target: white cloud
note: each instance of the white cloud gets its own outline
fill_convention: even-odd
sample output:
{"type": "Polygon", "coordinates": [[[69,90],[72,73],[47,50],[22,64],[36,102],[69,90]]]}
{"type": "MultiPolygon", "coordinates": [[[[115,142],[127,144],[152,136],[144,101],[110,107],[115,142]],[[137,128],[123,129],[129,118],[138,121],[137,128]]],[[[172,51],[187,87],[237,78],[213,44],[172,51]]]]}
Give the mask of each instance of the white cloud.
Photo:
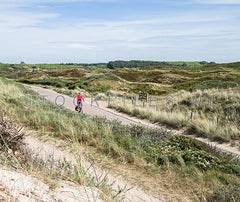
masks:
{"type": "MultiPolygon", "coordinates": [[[[0,15],[0,19],[1,19],[0,23],[0,27],[4,27],[4,30],[4,31],[9,30],[15,31],[11,28],[17,28],[21,29],[26,26],[37,26],[37,25],[42,23],[46,21],[45,20],[52,18],[56,18],[60,16],[59,14],[49,13],[41,13],[37,14],[33,13],[29,13],[17,12],[13,14],[14,13],[7,13],[1,12],[0,15]]],[[[0,30],[0,32],[3,31],[3,30],[0,30]]]]}
{"type": "Polygon", "coordinates": [[[162,41],[161,43],[156,43],[158,44],[154,43],[156,44],[150,42],[146,43],[147,42],[143,43],[145,42],[138,42],[132,43],[134,42],[125,43],[121,43],[118,45],[126,48],[135,49],[155,48],[168,48],[172,47],[173,48],[174,46],[168,43],[167,44],[162,41]]]}
{"type": "Polygon", "coordinates": [[[97,51],[98,50],[102,50],[100,49],[96,46],[94,45],[90,45],[78,43],[70,43],[69,45],[68,43],[66,47],[69,48],[81,50],[93,50],[97,51]]]}
{"type": "Polygon", "coordinates": [[[32,4],[53,3],[64,3],[81,2],[114,2],[119,0],[43,0],[39,1],[35,0],[1,0],[1,3],[12,4],[12,5],[14,4],[20,6],[21,4],[23,5],[32,4]]]}
{"type": "Polygon", "coordinates": [[[198,3],[211,4],[240,4],[240,0],[197,0],[198,3]]]}
{"type": "Polygon", "coordinates": [[[26,6],[24,1],[22,2],[16,1],[16,5],[13,0],[8,1],[2,0],[4,2],[1,2],[0,7],[0,33],[6,31],[13,31],[15,32],[25,27],[26,26],[37,26],[40,24],[44,23],[50,19],[58,18],[61,15],[57,13],[40,12],[28,11],[23,11],[20,6],[26,6]]]}

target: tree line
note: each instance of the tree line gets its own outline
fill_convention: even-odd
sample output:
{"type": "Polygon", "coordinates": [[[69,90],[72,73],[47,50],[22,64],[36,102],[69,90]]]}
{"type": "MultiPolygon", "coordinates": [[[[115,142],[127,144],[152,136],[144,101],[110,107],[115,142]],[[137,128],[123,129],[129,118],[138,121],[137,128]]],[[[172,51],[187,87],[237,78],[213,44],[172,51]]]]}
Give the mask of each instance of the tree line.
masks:
{"type": "Polygon", "coordinates": [[[211,62],[209,63],[205,61],[197,62],[170,62],[148,61],[135,60],[127,61],[118,60],[116,61],[111,61],[107,64],[107,68],[111,69],[122,68],[141,68],[151,66],[192,66],[197,65],[199,66],[208,64],[212,64],[215,62],[211,62]]]}

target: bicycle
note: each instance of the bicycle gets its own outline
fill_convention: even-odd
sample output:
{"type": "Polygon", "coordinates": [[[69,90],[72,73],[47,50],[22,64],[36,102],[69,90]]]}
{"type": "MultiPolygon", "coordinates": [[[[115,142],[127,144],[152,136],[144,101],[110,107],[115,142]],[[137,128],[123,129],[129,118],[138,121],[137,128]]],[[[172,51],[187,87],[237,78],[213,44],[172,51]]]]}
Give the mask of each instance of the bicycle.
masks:
{"type": "Polygon", "coordinates": [[[78,106],[75,107],[75,111],[77,111],[79,113],[83,112],[83,108],[82,101],[79,105],[78,103],[78,106]]]}

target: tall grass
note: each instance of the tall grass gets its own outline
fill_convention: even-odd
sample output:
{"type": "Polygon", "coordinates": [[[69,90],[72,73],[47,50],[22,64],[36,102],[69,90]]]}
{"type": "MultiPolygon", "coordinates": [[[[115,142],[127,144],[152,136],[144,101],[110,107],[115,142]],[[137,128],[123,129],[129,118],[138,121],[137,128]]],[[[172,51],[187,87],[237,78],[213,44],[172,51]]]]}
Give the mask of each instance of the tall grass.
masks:
{"type": "MultiPolygon", "coordinates": [[[[81,160],[78,156],[76,160],[79,163],[74,164],[66,160],[57,160],[52,156],[44,157],[44,159],[39,155],[29,149],[26,148],[22,140],[25,138],[25,132],[23,128],[18,126],[24,124],[32,129],[42,127],[38,124],[44,124],[49,126],[49,123],[54,116],[52,114],[48,114],[46,119],[40,121],[36,116],[36,114],[33,115],[31,120],[27,120],[27,114],[24,114],[19,108],[23,107],[20,98],[22,98],[24,87],[15,85],[11,82],[0,80],[1,87],[5,87],[0,90],[2,96],[0,110],[0,165],[13,168],[17,171],[21,168],[21,171],[34,178],[38,178],[42,180],[46,183],[53,189],[58,186],[58,182],[62,182],[62,180],[74,182],[79,185],[91,187],[98,187],[103,199],[114,201],[112,193],[113,192],[112,188],[108,185],[104,179],[97,182],[93,176],[90,176],[86,169],[81,165],[81,160]],[[19,121],[20,118],[23,122],[19,121]]],[[[43,111],[41,118],[42,118],[47,114],[43,111]]],[[[25,89],[27,93],[31,92],[27,89],[25,89]]],[[[28,113],[32,113],[31,109],[28,113]]],[[[36,104],[36,99],[34,103],[36,104]]]]}
{"type": "MultiPolygon", "coordinates": [[[[23,142],[25,135],[23,129],[19,130],[19,127],[3,114],[0,114],[0,165],[6,167],[10,167],[17,172],[19,172],[19,169],[27,175],[44,181],[52,189],[56,188],[59,182],[73,182],[76,184],[86,187],[95,188],[97,187],[100,194],[102,198],[106,200],[115,201],[112,194],[113,190],[110,186],[106,184],[105,178],[101,179],[101,181],[97,180],[91,175],[90,176],[87,170],[82,164],[82,160],[77,157],[76,161],[77,163],[70,162],[65,159],[63,160],[56,160],[52,154],[43,158],[41,155],[25,147],[26,146],[23,142]]],[[[87,195],[90,193],[86,193],[87,195]]]]}
{"type": "MultiPolygon", "coordinates": [[[[226,185],[227,176],[232,180],[231,184],[235,186],[239,186],[239,180],[240,170],[239,163],[234,161],[229,157],[222,156],[212,151],[204,144],[183,136],[171,136],[171,134],[163,130],[150,129],[135,125],[129,126],[125,126],[116,121],[109,121],[101,117],[91,117],[87,115],[75,113],[69,110],[57,107],[49,102],[45,102],[45,107],[42,106],[42,98],[29,89],[4,80],[0,80],[0,96],[2,101],[6,106],[5,113],[12,116],[15,121],[29,128],[44,132],[49,134],[56,138],[60,138],[70,143],[79,142],[95,149],[100,153],[112,158],[121,163],[129,165],[136,165],[138,168],[151,175],[155,172],[163,173],[167,170],[171,174],[172,182],[178,182],[171,185],[171,189],[177,190],[182,189],[189,193],[191,190],[195,190],[195,197],[199,198],[198,194],[206,196],[207,193],[212,195],[214,185],[226,185]],[[31,94],[34,99],[30,107],[23,107],[24,97],[27,94],[31,94]],[[199,172],[201,177],[193,174],[193,171],[199,172]]],[[[180,125],[184,125],[185,120],[184,117],[176,119],[174,113],[170,118],[180,125]]],[[[159,117],[163,119],[171,115],[166,113],[159,117]]],[[[163,184],[159,182],[159,185],[163,184]]]]}
{"type": "Polygon", "coordinates": [[[226,142],[233,140],[240,140],[240,129],[239,125],[240,121],[239,111],[240,107],[239,100],[240,96],[238,88],[231,90],[219,90],[217,89],[200,91],[200,90],[191,93],[183,90],[175,93],[171,99],[174,103],[169,104],[174,104],[172,110],[168,109],[166,106],[167,102],[166,97],[159,96],[154,104],[154,105],[158,104],[158,109],[145,104],[145,107],[136,107],[133,105],[131,100],[126,100],[126,105],[124,106],[122,100],[115,101],[110,107],[122,112],[135,116],[139,118],[146,119],[156,123],[165,124],[177,128],[187,127],[188,132],[197,134],[215,140],[226,142]],[[199,96],[202,96],[201,106],[197,106],[195,100],[195,105],[192,107],[193,97],[199,100],[199,96]],[[211,101],[212,106],[209,105],[211,101]]]}

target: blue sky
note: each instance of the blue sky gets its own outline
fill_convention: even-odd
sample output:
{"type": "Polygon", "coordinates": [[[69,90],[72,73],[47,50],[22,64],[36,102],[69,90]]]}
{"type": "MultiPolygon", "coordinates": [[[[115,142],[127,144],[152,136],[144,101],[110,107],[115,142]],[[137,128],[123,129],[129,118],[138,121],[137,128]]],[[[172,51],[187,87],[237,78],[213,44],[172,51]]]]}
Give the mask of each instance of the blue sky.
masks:
{"type": "Polygon", "coordinates": [[[135,59],[165,61],[201,61],[230,62],[239,61],[240,45],[240,0],[151,0],[54,0],[0,0],[0,62],[15,63],[22,61],[29,63],[41,63],[82,62],[86,63],[101,62],[107,62],[113,60],[130,60],[135,59]]]}

